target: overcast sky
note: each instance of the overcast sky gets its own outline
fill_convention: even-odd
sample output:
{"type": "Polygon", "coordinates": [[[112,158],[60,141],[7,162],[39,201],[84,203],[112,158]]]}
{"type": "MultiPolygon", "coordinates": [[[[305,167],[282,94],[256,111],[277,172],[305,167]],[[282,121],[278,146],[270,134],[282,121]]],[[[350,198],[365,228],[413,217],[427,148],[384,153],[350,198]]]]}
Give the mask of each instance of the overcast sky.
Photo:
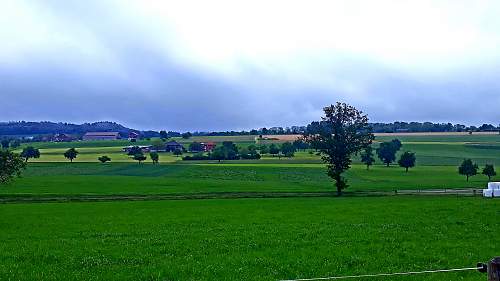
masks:
{"type": "Polygon", "coordinates": [[[38,1],[0,0],[0,92],[1,102],[0,121],[19,120],[44,120],[70,122],[115,121],[140,129],[197,130],[226,130],[276,126],[303,125],[320,118],[322,106],[341,101],[351,104],[367,113],[373,122],[411,121],[458,122],[468,124],[499,123],[500,116],[500,1],[460,0],[441,1],[437,0],[315,1],[230,0],[226,1],[136,1],[116,0],[77,1],[43,0],[38,1]]]}

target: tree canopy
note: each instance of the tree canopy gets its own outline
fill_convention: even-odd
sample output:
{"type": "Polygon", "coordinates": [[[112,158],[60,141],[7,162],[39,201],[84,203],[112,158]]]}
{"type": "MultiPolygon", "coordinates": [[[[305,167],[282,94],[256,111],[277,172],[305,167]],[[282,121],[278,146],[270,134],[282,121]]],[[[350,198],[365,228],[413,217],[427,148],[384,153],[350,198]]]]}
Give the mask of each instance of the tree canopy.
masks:
{"type": "Polygon", "coordinates": [[[475,163],[470,159],[464,159],[458,170],[459,174],[464,175],[466,176],[466,180],[468,181],[470,176],[473,176],[477,174],[478,169],[478,165],[475,163]]]}
{"type": "Polygon", "coordinates": [[[14,177],[21,175],[22,170],[24,170],[26,166],[25,162],[19,155],[8,150],[0,150],[0,184],[6,184],[12,181],[14,177]]]}
{"type": "Polygon", "coordinates": [[[488,181],[491,181],[491,178],[494,176],[496,176],[496,172],[493,165],[491,164],[486,164],[482,171],[482,174],[488,176],[488,181]]]}
{"type": "Polygon", "coordinates": [[[133,159],[137,161],[138,161],[139,164],[143,161],[147,159],[147,157],[141,152],[142,153],[138,153],[133,156],[133,159]]]}
{"type": "Polygon", "coordinates": [[[369,170],[369,167],[374,164],[375,160],[373,152],[373,148],[371,146],[367,146],[361,154],[361,162],[363,163],[367,166],[367,170],[369,170]]]}
{"type": "Polygon", "coordinates": [[[67,150],[64,153],[64,157],[70,160],[71,163],[77,156],[79,152],[74,148],[71,148],[67,150]]]}
{"type": "Polygon", "coordinates": [[[98,157],[98,159],[101,163],[105,163],[111,161],[111,158],[105,155],[98,157]]]}
{"type": "Polygon", "coordinates": [[[401,155],[399,160],[398,162],[399,166],[405,168],[405,171],[408,172],[408,169],[415,166],[416,160],[416,158],[415,153],[414,153],[407,151],[401,155]]]}
{"type": "Polygon", "coordinates": [[[152,159],[153,164],[158,164],[159,160],[159,154],[156,152],[151,152],[150,155],[151,161],[152,159]]]}
{"type": "Polygon", "coordinates": [[[25,162],[28,162],[28,159],[31,158],[38,158],[40,157],[40,153],[39,150],[31,146],[27,146],[29,147],[25,147],[21,153],[21,158],[22,156],[25,160],[25,162]]]}
{"type": "Polygon", "coordinates": [[[401,148],[402,145],[400,141],[396,139],[393,140],[388,142],[384,142],[380,143],[379,147],[376,151],[379,158],[387,167],[393,162],[396,160],[396,155],[397,151],[401,148]]]}

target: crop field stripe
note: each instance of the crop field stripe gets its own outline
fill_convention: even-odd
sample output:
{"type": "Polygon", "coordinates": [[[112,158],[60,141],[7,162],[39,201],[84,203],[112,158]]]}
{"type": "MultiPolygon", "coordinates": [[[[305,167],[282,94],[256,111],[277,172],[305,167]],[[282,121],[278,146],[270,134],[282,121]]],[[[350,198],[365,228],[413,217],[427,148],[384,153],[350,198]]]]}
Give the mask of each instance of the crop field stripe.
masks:
{"type": "Polygon", "coordinates": [[[455,272],[462,271],[479,270],[481,267],[469,267],[465,268],[444,269],[436,270],[414,271],[408,272],[386,273],[373,274],[353,275],[346,276],[326,277],[313,278],[303,279],[299,279],[279,280],[282,281],[312,281],[321,280],[350,279],[354,279],[370,277],[384,277],[391,276],[410,275],[427,274],[434,273],[438,273],[455,272]]]}

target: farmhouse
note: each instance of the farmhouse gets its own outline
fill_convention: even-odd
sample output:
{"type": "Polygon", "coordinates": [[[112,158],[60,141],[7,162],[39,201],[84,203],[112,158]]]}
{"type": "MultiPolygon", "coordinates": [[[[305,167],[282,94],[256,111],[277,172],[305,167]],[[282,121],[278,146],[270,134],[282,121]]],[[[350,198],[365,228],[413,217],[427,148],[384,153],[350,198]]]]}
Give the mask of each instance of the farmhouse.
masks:
{"type": "Polygon", "coordinates": [[[74,138],[72,136],[62,133],[58,134],[55,134],[53,138],[53,141],[56,142],[69,142],[73,140],[74,138]]]}
{"type": "Polygon", "coordinates": [[[117,132],[87,132],[82,138],[82,140],[116,140],[121,138],[119,133],[117,132]]]}
{"type": "Polygon", "coordinates": [[[139,139],[139,134],[135,132],[130,132],[128,138],[129,141],[133,141],[137,140],[138,137],[139,139]]]}
{"type": "Polygon", "coordinates": [[[205,143],[201,143],[203,147],[203,150],[206,152],[211,151],[215,148],[216,144],[213,142],[203,142],[205,143]]]}
{"type": "Polygon", "coordinates": [[[165,144],[165,151],[168,152],[172,152],[176,150],[184,150],[184,147],[179,143],[175,141],[170,141],[165,144]]]}
{"type": "Polygon", "coordinates": [[[195,142],[192,144],[199,144],[197,145],[191,145],[190,148],[191,152],[206,152],[211,151],[215,148],[216,144],[213,142],[203,142],[199,143],[195,142]]]}

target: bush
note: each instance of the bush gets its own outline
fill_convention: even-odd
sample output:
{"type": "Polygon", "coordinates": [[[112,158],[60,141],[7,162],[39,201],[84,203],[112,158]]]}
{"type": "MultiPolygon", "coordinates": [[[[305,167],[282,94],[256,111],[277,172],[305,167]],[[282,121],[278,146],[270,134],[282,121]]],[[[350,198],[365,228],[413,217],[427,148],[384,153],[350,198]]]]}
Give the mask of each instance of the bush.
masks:
{"type": "Polygon", "coordinates": [[[182,158],[184,160],[210,160],[210,157],[206,155],[205,155],[202,153],[197,153],[191,156],[189,156],[189,155],[182,158]]]}

